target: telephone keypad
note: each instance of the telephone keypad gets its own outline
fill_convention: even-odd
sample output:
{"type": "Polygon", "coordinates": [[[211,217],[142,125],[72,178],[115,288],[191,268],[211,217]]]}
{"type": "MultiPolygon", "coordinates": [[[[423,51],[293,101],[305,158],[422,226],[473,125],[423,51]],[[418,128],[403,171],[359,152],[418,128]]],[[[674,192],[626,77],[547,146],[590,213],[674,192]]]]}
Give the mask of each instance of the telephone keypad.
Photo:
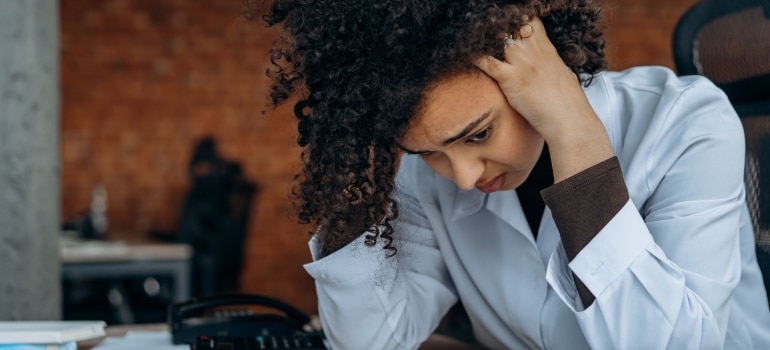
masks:
{"type": "Polygon", "coordinates": [[[200,336],[192,348],[194,350],[273,350],[280,349],[291,350],[296,349],[323,350],[327,349],[321,336],[312,334],[305,334],[298,333],[289,335],[264,335],[248,337],[220,337],[200,336]]]}

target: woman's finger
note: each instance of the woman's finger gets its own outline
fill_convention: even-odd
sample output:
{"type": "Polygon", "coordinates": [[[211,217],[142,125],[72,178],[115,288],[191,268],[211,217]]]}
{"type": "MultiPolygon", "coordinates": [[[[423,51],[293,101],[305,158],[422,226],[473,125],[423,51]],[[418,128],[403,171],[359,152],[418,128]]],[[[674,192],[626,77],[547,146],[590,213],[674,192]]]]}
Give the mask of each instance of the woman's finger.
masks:
{"type": "Polygon", "coordinates": [[[479,68],[485,73],[494,79],[500,81],[510,70],[511,66],[507,63],[490,56],[484,56],[476,61],[475,65],[479,68]]]}

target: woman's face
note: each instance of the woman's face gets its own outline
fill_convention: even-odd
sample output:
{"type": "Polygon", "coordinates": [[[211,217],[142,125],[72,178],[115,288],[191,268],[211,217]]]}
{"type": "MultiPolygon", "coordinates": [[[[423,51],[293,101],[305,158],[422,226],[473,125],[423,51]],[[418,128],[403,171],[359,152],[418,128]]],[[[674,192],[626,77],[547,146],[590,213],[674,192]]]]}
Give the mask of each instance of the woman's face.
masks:
{"type": "Polygon", "coordinates": [[[541,153],[544,141],[522,116],[512,109],[495,81],[485,74],[464,73],[441,81],[428,90],[421,112],[415,117],[400,144],[408,153],[417,153],[437,173],[456,182],[458,187],[467,190],[476,187],[485,193],[514,189],[523,183],[533,168],[541,153]]]}

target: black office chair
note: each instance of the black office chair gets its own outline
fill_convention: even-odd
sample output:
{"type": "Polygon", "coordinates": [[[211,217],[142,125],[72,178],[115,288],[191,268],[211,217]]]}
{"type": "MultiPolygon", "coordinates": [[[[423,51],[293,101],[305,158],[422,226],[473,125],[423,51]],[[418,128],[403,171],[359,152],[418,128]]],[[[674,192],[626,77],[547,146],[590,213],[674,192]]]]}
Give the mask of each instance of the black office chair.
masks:
{"type": "Polygon", "coordinates": [[[770,0],[705,0],[696,4],[682,16],[675,29],[673,39],[673,50],[676,68],[679,75],[704,75],[725,91],[742,120],[746,136],[746,170],[745,175],[748,202],[756,237],[757,253],[765,284],[770,290],[770,0]]]}
{"type": "Polygon", "coordinates": [[[689,75],[698,74],[708,77],[726,92],[735,105],[760,100],[767,100],[770,89],[770,0],[705,0],[695,5],[682,16],[675,29],[673,39],[673,51],[676,68],[680,75],[689,75]]]}
{"type": "Polygon", "coordinates": [[[193,273],[195,281],[193,296],[199,297],[238,292],[240,272],[242,271],[244,252],[244,244],[255,197],[259,192],[258,186],[245,176],[239,163],[225,159],[218,153],[215,139],[207,137],[197,143],[189,164],[189,173],[193,184],[185,200],[176,238],[178,242],[190,244],[193,248],[193,273]]]}

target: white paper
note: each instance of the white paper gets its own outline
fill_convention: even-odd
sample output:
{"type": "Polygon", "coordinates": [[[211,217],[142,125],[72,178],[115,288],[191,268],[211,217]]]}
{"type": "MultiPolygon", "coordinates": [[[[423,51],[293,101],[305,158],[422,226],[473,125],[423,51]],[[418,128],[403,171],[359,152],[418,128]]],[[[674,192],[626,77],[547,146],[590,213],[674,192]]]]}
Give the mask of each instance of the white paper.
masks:
{"type": "Polygon", "coordinates": [[[190,345],[176,345],[172,344],[171,336],[169,332],[165,331],[130,331],[123,337],[108,337],[101,343],[93,348],[93,350],[131,350],[142,349],[165,350],[190,350],[190,345]]]}
{"type": "Polygon", "coordinates": [[[96,338],[104,335],[105,321],[9,321],[7,322],[0,322],[0,344],[57,344],[72,341],[78,341],[96,338]]]}

